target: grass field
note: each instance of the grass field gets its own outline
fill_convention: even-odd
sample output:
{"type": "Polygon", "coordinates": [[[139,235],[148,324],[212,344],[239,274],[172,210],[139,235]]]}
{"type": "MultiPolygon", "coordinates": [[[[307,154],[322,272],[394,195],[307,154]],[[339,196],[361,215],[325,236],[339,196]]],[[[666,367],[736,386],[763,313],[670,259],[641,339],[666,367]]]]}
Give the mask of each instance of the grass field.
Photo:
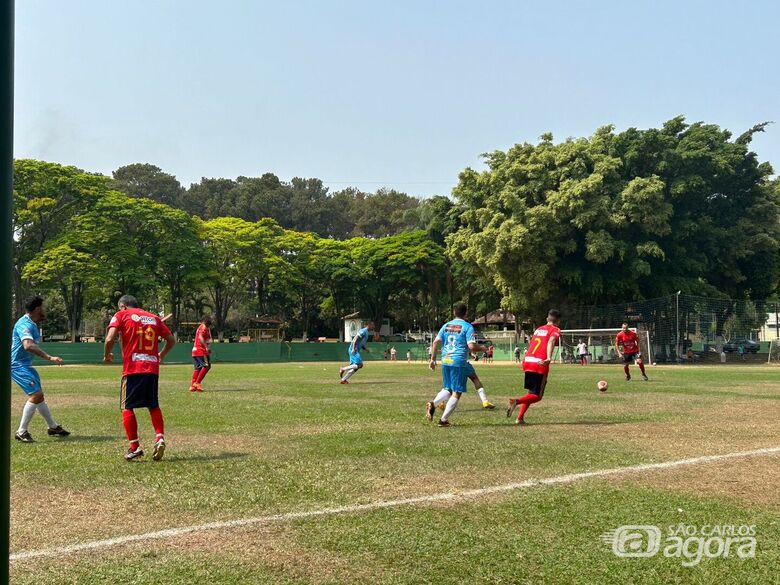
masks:
{"type": "MultiPolygon", "coordinates": [[[[12,445],[12,554],[213,522],[319,510],[483,488],[583,472],[780,446],[780,369],[763,367],[659,367],[650,369],[651,382],[624,382],[620,366],[554,366],[544,401],[530,408],[526,427],[516,428],[504,415],[505,400],[518,391],[522,376],[514,366],[475,364],[497,410],[482,411],[472,387],[453,416],[454,428],[442,429],[423,420],[423,404],[440,388],[440,377],[419,364],[369,363],[348,386],[337,385],[336,364],[216,365],[206,381],[204,394],[188,393],[189,367],[165,366],[161,378],[161,404],[165,415],[168,450],[163,461],[124,462],[125,443],[120,422],[117,367],[40,368],[52,414],[74,434],[66,439],[48,438],[39,414],[29,428],[38,443],[12,445]],[[600,396],[594,385],[602,375],[610,382],[610,391],[600,396]]],[[[306,518],[289,518],[12,561],[13,583],[175,584],[212,583],[589,583],[780,583],[780,454],[761,454],[676,467],[626,473],[390,507],[352,510],[306,518]],[[663,530],[676,525],[755,525],[756,558],[705,558],[692,568],[683,566],[684,557],[618,558],[599,535],[622,525],[657,525],[663,530]]],[[[152,433],[147,413],[138,412],[142,439],[151,448],[152,433]]],[[[14,388],[13,425],[17,424],[24,397],[14,388]]]]}

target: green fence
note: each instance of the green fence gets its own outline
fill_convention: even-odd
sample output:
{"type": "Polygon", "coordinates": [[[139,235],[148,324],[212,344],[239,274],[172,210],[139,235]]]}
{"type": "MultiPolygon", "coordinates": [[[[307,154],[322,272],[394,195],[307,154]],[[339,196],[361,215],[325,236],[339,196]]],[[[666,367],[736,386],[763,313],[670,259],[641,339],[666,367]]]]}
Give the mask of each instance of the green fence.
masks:
{"type": "MultiPolygon", "coordinates": [[[[212,348],[212,360],[216,363],[220,362],[247,363],[301,362],[327,361],[336,362],[346,362],[349,344],[345,343],[213,343],[212,348]]],[[[44,342],[40,345],[47,353],[61,357],[69,364],[94,364],[102,362],[103,344],[97,343],[44,342]]],[[[367,344],[369,351],[362,352],[363,361],[385,360],[385,352],[392,347],[396,348],[398,361],[406,361],[408,350],[413,361],[427,361],[427,345],[416,343],[372,343],[367,344]]],[[[192,344],[188,342],[176,345],[166,358],[166,363],[190,363],[192,344]]],[[[513,355],[509,350],[496,347],[494,357],[498,361],[508,361],[513,359],[513,355]]],[[[121,362],[121,351],[118,343],[113,350],[116,363],[121,362]]],[[[46,365],[43,361],[37,360],[35,365],[46,365]]]]}

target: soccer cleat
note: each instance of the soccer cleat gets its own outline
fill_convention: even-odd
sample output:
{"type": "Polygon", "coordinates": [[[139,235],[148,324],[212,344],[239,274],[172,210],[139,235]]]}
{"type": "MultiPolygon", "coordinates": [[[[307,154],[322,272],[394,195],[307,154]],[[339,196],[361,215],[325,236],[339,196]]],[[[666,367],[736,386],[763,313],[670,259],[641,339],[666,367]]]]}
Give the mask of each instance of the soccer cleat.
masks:
{"type": "Polygon", "coordinates": [[[483,401],[482,405],[483,409],[491,410],[495,408],[495,405],[492,403],[486,400],[487,401],[483,401]]]}
{"type": "Polygon", "coordinates": [[[454,426],[447,420],[441,420],[438,422],[438,426],[441,427],[449,427],[454,426]]]}
{"type": "Polygon", "coordinates": [[[191,384],[190,388],[189,386],[189,391],[192,392],[196,392],[197,390],[195,384],[191,384]]]}
{"type": "Polygon", "coordinates": [[[506,417],[510,418],[512,414],[517,405],[517,400],[515,399],[509,399],[508,404],[508,406],[506,412],[506,417]]]}
{"type": "Polygon", "coordinates": [[[198,392],[202,392],[204,391],[202,386],[200,383],[196,383],[195,386],[195,390],[198,392]]]}
{"type": "Polygon", "coordinates": [[[57,427],[48,429],[47,432],[49,436],[60,436],[64,437],[70,435],[70,432],[66,430],[59,425],[57,427]]]}
{"type": "Polygon", "coordinates": [[[340,382],[340,384],[349,384],[348,380],[343,380],[343,378],[340,382]]]}
{"type": "Polygon", "coordinates": [[[432,401],[430,401],[426,403],[425,408],[425,414],[426,418],[428,421],[432,421],[436,410],[436,407],[432,401]]]}
{"type": "Polygon", "coordinates": [[[631,376],[632,375],[628,374],[627,373],[625,377],[626,381],[630,381],[631,380],[631,376]]]}
{"type": "Polygon", "coordinates": [[[643,374],[643,378],[645,381],[649,381],[649,377],[645,374],[643,374]]]}
{"type": "Polygon", "coordinates": [[[518,426],[522,426],[527,424],[524,420],[523,418],[517,418],[514,424],[518,426]]]}
{"type": "Polygon", "coordinates": [[[139,445],[135,450],[128,448],[128,450],[125,454],[124,457],[127,461],[131,461],[144,455],[144,452],[139,445]]]}
{"type": "Polygon", "coordinates": [[[28,430],[23,431],[15,433],[15,440],[25,443],[31,443],[35,442],[28,430]]]}
{"type": "Polygon", "coordinates": [[[152,459],[155,461],[160,461],[163,457],[165,450],[166,446],[164,438],[160,437],[155,443],[153,451],[152,459]]]}

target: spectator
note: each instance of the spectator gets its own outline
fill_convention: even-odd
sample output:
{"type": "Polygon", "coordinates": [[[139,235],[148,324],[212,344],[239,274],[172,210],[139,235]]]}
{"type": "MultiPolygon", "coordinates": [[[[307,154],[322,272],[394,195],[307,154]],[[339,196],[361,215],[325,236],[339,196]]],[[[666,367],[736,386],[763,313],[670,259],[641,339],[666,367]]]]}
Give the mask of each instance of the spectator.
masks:
{"type": "Polygon", "coordinates": [[[390,350],[391,361],[397,361],[397,351],[395,347],[393,345],[390,350]]]}
{"type": "Polygon", "coordinates": [[[406,355],[407,363],[411,364],[412,360],[412,353],[410,349],[408,349],[406,355]]]}
{"type": "Polygon", "coordinates": [[[586,343],[580,338],[577,348],[578,358],[581,365],[586,365],[588,362],[588,347],[586,343]]]}
{"type": "Polygon", "coordinates": [[[521,350],[519,346],[516,346],[514,352],[515,363],[520,363],[521,354],[521,350]]]}

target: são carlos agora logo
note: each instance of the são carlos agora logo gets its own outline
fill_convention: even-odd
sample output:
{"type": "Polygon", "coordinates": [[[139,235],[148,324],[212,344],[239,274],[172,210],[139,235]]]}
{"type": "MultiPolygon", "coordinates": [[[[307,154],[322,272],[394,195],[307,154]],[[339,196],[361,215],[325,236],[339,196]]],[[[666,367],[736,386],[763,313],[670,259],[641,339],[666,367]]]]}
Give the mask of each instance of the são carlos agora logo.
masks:
{"type": "Polygon", "coordinates": [[[688,567],[696,566],[705,558],[754,558],[756,553],[756,530],[754,525],[713,525],[707,524],[700,526],[679,524],[668,526],[665,533],[656,525],[625,525],[603,533],[600,539],[610,546],[614,555],[623,558],[651,558],[661,553],[664,557],[683,559],[682,565],[688,567]]]}

